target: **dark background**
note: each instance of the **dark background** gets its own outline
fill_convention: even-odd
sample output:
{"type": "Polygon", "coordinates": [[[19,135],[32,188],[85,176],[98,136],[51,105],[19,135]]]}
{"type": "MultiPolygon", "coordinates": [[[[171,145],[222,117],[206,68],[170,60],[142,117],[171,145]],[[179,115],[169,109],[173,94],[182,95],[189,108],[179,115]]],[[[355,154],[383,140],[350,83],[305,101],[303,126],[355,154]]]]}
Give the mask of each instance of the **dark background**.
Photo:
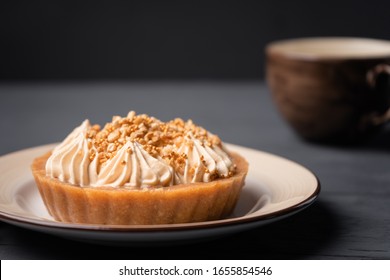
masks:
{"type": "Polygon", "coordinates": [[[196,79],[229,80],[260,80],[264,78],[264,47],[269,41],[297,37],[320,36],[352,36],[390,39],[390,1],[381,0],[357,1],[352,0],[334,1],[285,1],[275,0],[253,1],[61,1],[33,1],[2,1],[0,5],[0,80],[109,80],[113,79],[130,80],[192,80],[196,79]]]}

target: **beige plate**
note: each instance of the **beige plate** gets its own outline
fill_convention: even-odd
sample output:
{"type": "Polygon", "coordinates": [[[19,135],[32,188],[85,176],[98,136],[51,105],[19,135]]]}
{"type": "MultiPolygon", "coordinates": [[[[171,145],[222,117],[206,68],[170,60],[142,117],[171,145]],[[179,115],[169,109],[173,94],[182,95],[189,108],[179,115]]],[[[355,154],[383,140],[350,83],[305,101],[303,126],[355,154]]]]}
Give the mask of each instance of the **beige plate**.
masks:
{"type": "Polygon", "coordinates": [[[168,225],[114,226],[66,223],[54,221],[48,213],[41,199],[30,171],[30,164],[34,158],[53,148],[54,144],[50,144],[23,150],[0,157],[0,220],[11,224],[30,229],[67,238],[88,242],[115,245],[140,245],[162,243],[167,244],[173,242],[188,242],[217,237],[238,232],[260,226],[284,218],[301,210],[310,205],[318,196],[320,189],[319,181],[314,174],[299,164],[275,155],[231,144],[226,145],[228,149],[238,152],[248,160],[250,167],[244,188],[233,215],[225,219],[207,222],[168,225]]]}

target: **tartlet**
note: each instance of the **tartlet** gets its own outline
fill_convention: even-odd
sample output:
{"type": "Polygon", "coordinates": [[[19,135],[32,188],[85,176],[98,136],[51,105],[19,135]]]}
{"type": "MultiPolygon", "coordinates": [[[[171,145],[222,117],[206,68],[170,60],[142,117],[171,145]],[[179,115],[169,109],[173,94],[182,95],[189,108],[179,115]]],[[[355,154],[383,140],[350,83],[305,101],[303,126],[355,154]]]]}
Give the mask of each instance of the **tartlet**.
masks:
{"type": "Polygon", "coordinates": [[[57,221],[75,223],[121,225],[143,225],[200,222],[224,218],[232,212],[239,198],[248,170],[248,162],[237,153],[229,152],[218,137],[189,121],[177,119],[165,123],[146,115],[140,115],[130,112],[127,117],[122,118],[117,116],[101,130],[98,126],[90,126],[88,119],[53,150],[35,159],[31,166],[32,172],[41,196],[48,211],[57,221]]]}

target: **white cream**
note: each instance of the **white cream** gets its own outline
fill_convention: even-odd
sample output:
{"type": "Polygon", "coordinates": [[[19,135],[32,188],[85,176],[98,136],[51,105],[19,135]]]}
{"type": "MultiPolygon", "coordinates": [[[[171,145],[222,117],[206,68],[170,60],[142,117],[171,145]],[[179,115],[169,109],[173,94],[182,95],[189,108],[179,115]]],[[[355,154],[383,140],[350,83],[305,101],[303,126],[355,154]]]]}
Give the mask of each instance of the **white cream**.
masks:
{"type": "Polygon", "coordinates": [[[91,138],[86,137],[91,127],[89,121],[85,120],[81,125],[73,130],[53,151],[46,164],[46,175],[67,183],[81,186],[98,187],[104,186],[111,187],[139,188],[168,186],[185,183],[208,182],[216,178],[230,176],[235,167],[228,154],[222,146],[212,145],[203,142],[188,131],[180,146],[169,145],[162,148],[162,154],[173,152],[180,155],[185,154],[185,160],[184,167],[175,169],[163,155],[153,156],[146,151],[141,144],[129,140],[120,148],[116,152],[114,156],[101,163],[99,161],[99,155],[92,142],[91,138]],[[91,149],[95,154],[91,162],[90,155],[91,149]]]}
{"type": "Polygon", "coordinates": [[[90,126],[89,120],[85,120],[81,125],[73,130],[65,139],[62,143],[55,148],[46,163],[46,174],[53,178],[57,178],[61,181],[77,185],[84,186],[89,184],[88,167],[90,163],[88,149],[88,144],[85,135],[90,126]]]}
{"type": "Polygon", "coordinates": [[[122,147],[112,159],[103,164],[95,182],[91,182],[91,186],[104,186],[119,187],[117,186],[134,188],[152,186],[168,186],[173,184],[173,169],[165,162],[155,158],[148,154],[137,142],[133,143],[129,141],[122,147]],[[128,152],[129,148],[132,152],[128,152]]]}
{"type": "Polygon", "coordinates": [[[220,148],[216,145],[210,146],[203,143],[199,140],[195,138],[190,131],[185,138],[187,138],[179,148],[178,151],[179,154],[185,153],[187,157],[183,174],[178,174],[181,183],[207,182],[211,181],[215,177],[229,177],[229,172],[234,170],[234,165],[227,153],[224,149],[220,148]]]}

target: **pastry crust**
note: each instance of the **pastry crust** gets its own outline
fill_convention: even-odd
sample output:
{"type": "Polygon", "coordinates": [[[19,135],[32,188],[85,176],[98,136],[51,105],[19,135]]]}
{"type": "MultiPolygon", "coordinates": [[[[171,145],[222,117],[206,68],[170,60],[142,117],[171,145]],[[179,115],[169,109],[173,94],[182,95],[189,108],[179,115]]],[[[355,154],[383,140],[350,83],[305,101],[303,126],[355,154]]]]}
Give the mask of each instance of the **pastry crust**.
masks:
{"type": "Polygon", "coordinates": [[[121,225],[137,225],[170,224],[209,221],[224,218],[232,212],[238,200],[248,169],[248,163],[244,158],[236,153],[230,153],[233,161],[237,168],[235,173],[232,177],[220,179],[205,183],[204,182],[187,184],[183,184],[160,188],[134,189],[103,187],[81,187],[62,182],[46,176],[45,165],[51,153],[51,152],[35,159],[32,164],[32,172],[46,207],[55,220],[64,222],[94,224],[121,225]]]}

